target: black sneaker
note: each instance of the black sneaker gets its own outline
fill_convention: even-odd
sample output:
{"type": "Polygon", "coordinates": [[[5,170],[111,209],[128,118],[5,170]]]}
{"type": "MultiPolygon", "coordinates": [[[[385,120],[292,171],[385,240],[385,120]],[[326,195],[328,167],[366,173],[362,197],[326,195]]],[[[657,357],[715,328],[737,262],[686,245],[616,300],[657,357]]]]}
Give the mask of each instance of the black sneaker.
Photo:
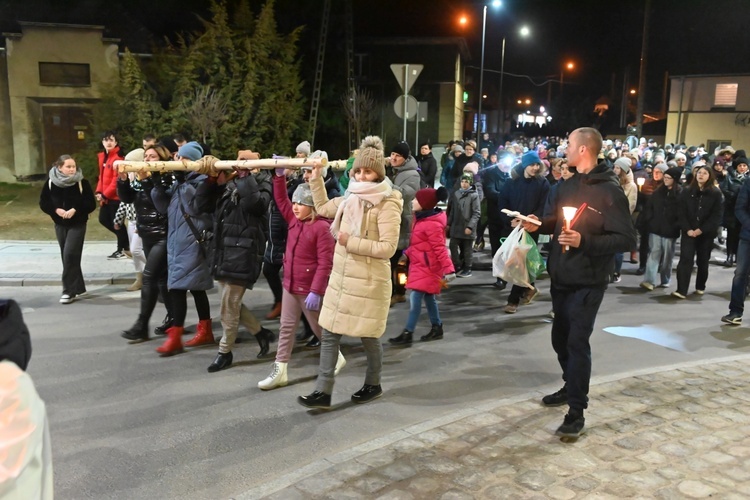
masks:
{"type": "Polygon", "coordinates": [[[612,276],[611,282],[614,283],[620,283],[621,281],[621,275],[618,273],[614,273],[612,276]]]}
{"type": "Polygon", "coordinates": [[[307,396],[299,396],[297,399],[298,403],[308,408],[319,409],[330,409],[331,403],[331,395],[319,391],[315,391],[307,396]]]}
{"type": "Polygon", "coordinates": [[[351,402],[359,404],[366,403],[379,397],[382,396],[383,392],[381,386],[382,385],[372,385],[364,384],[362,388],[351,396],[351,402]]]}
{"type": "Polygon", "coordinates": [[[728,324],[736,325],[740,325],[742,322],[742,315],[738,313],[729,313],[729,314],[722,317],[721,321],[728,324]]]}
{"type": "Polygon", "coordinates": [[[584,431],[585,423],[585,419],[582,412],[577,412],[573,410],[569,410],[568,414],[564,417],[564,421],[556,431],[556,435],[558,436],[570,438],[578,438],[584,431]]]}
{"type": "Polygon", "coordinates": [[[112,254],[107,257],[108,260],[119,260],[127,258],[126,254],[118,250],[112,254]]]}
{"type": "Polygon", "coordinates": [[[567,387],[563,386],[560,390],[552,394],[544,396],[542,400],[543,405],[549,407],[554,407],[563,405],[568,402],[567,387]]]}
{"type": "Polygon", "coordinates": [[[317,337],[313,336],[305,345],[305,349],[315,349],[320,347],[320,341],[317,337]]]}

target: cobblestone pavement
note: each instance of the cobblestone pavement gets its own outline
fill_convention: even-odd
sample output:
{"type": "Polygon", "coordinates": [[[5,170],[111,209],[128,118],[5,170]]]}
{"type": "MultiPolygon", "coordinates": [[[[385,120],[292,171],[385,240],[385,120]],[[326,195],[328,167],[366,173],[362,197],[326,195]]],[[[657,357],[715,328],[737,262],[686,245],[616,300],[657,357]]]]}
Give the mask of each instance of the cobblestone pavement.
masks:
{"type": "Polygon", "coordinates": [[[750,355],[704,364],[689,363],[658,372],[637,374],[617,380],[593,380],[585,434],[576,441],[565,442],[554,435],[567,407],[543,408],[539,401],[540,393],[467,410],[439,420],[418,425],[314,463],[294,473],[258,487],[234,498],[305,499],[560,499],[651,498],[672,499],[712,497],[726,499],[750,497],[750,355]]]}

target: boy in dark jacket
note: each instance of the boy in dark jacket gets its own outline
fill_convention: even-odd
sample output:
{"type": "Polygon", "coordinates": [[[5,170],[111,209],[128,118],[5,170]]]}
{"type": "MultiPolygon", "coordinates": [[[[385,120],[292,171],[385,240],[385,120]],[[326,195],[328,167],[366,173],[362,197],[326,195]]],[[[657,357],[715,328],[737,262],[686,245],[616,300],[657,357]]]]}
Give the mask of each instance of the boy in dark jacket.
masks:
{"type": "Polygon", "coordinates": [[[459,271],[456,276],[462,278],[470,277],[473,257],[473,242],[475,238],[476,230],[481,214],[478,194],[473,184],[473,175],[465,174],[461,176],[459,187],[452,195],[447,208],[448,224],[447,232],[450,238],[449,246],[454,268],[459,271]]]}

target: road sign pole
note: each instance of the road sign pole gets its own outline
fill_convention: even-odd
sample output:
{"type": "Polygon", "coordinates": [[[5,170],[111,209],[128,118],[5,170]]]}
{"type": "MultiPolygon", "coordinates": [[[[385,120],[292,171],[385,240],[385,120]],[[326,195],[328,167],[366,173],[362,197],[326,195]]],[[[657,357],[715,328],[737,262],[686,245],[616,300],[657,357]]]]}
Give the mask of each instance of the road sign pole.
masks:
{"type": "Polygon", "coordinates": [[[419,122],[420,118],[419,109],[419,103],[418,103],[416,115],[415,132],[415,139],[414,148],[419,147],[419,122]]]}
{"type": "Polygon", "coordinates": [[[407,104],[409,84],[408,85],[409,69],[409,64],[404,64],[404,90],[405,88],[404,97],[404,102],[403,125],[403,141],[406,142],[407,138],[407,125],[408,115],[407,104]]]}

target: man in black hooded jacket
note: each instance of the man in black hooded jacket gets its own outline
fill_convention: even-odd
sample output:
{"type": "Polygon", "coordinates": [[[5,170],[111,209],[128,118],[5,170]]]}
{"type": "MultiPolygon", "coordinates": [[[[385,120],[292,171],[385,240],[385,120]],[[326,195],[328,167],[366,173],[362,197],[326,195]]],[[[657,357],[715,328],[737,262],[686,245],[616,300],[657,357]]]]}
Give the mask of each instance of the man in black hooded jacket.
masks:
{"type": "Polygon", "coordinates": [[[542,399],[544,406],[559,406],[568,403],[569,411],[556,434],[565,437],[578,437],[584,429],[584,410],[587,406],[591,367],[591,350],[589,341],[599,307],[614,267],[614,253],[628,251],[635,243],[636,235],[630,215],[628,201],[613,171],[603,163],[597,164],[597,157],[602,147],[602,137],[595,128],[578,128],[570,134],[567,155],[569,165],[577,167],[578,174],[560,185],[555,202],[543,216],[541,228],[528,222],[523,225],[528,230],[554,234],[548,262],[554,315],[552,330],[552,344],[563,372],[564,387],[559,391],[542,399]],[[579,208],[569,230],[564,230],[563,207],[579,208]]]}

